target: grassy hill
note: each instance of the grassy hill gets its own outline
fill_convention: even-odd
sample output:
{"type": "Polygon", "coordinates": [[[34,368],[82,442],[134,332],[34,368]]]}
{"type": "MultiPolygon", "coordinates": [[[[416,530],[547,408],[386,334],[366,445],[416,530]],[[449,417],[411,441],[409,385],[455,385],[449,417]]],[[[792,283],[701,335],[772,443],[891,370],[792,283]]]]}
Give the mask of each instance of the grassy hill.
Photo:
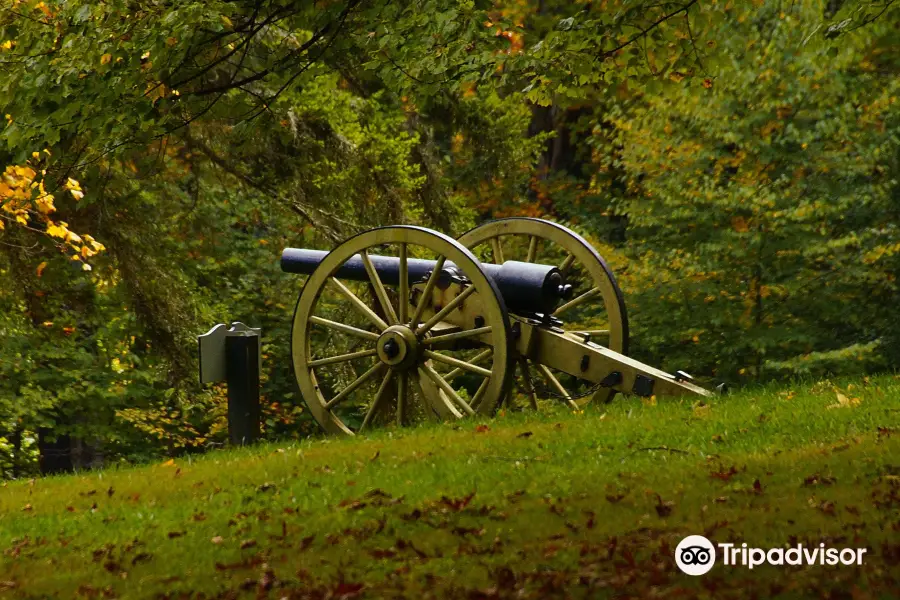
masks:
{"type": "Polygon", "coordinates": [[[900,380],[887,377],[744,392],[695,405],[693,400],[648,402],[626,397],[581,413],[504,414],[493,420],[382,431],[363,439],[317,439],[284,446],[267,445],[131,468],[4,484],[0,489],[0,598],[354,598],[734,597],[889,598],[900,586],[900,380]],[[869,548],[863,565],[733,568],[718,564],[706,576],[690,577],[676,570],[673,548],[687,534],[704,534],[716,543],[730,541],[764,548],[798,544],[869,548]]]}

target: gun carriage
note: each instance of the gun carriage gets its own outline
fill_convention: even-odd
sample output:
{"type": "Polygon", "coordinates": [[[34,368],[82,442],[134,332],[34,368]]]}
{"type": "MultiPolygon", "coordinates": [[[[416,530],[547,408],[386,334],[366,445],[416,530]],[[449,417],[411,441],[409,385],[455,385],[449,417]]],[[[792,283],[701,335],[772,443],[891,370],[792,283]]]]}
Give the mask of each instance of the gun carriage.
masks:
{"type": "Polygon", "coordinates": [[[309,275],[295,309],[292,331],[292,361],[298,386],[314,418],[327,432],[353,434],[389,420],[401,424],[432,417],[443,419],[492,414],[503,404],[519,404],[536,409],[547,403],[561,402],[576,410],[591,400],[605,402],[618,392],[647,396],[710,395],[683,373],[669,374],[627,357],[628,328],[623,296],[608,265],[585,239],[561,225],[537,219],[515,218],[493,221],[470,230],[457,240],[432,230],[411,226],[391,226],[369,230],[345,241],[329,252],[286,248],[280,263],[285,272],[309,275]]]}

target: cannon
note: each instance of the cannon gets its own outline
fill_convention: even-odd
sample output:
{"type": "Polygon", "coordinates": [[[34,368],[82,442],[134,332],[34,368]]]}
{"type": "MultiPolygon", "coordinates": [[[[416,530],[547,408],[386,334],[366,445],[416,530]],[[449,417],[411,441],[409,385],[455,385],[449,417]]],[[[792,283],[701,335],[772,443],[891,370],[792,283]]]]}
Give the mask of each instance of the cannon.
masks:
{"type": "Polygon", "coordinates": [[[672,375],[627,357],[628,328],[623,296],[607,263],[583,237],[559,224],[529,217],[495,220],[472,229],[456,239],[418,226],[390,226],[373,229],[349,238],[329,252],[287,248],[280,259],[283,272],[308,275],[298,300],[292,324],[291,356],[298,387],[314,418],[327,433],[354,434],[389,421],[401,425],[428,418],[449,419],[492,414],[501,406],[538,408],[558,402],[577,410],[589,401],[609,402],[615,393],[632,393],[641,396],[711,395],[681,371],[672,375]]]}

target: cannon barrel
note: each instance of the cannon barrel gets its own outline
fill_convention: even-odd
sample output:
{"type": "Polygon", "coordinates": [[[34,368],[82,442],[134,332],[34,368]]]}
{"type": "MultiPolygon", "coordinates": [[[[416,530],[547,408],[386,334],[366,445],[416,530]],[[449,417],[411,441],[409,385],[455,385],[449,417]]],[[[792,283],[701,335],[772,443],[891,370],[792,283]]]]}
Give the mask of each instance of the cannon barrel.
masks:
{"type": "MultiPolygon", "coordinates": [[[[564,278],[559,269],[554,266],[515,261],[506,261],[501,265],[482,263],[483,270],[494,281],[509,310],[515,312],[540,313],[551,313],[562,299],[568,297],[570,287],[565,285],[564,278]]],[[[316,250],[285,248],[281,258],[281,267],[284,272],[310,275],[329,252],[316,250]]],[[[379,255],[370,255],[371,262],[383,283],[392,286],[399,285],[399,258],[379,255]]],[[[368,281],[368,276],[361,257],[356,255],[342,265],[333,276],[356,281],[368,281]]],[[[435,267],[437,261],[409,258],[407,264],[409,284],[425,280],[435,267]]],[[[448,279],[460,271],[453,262],[446,261],[442,270],[448,279]]]]}

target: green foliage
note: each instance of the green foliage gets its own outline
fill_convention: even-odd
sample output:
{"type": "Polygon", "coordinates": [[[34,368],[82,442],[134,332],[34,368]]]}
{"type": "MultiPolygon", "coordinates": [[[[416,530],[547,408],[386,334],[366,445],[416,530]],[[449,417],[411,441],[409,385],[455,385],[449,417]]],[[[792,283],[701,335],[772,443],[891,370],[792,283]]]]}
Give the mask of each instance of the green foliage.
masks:
{"type": "Polygon", "coordinates": [[[628,103],[607,102],[601,130],[592,139],[600,169],[593,182],[596,192],[610,191],[615,199],[604,208],[627,218],[627,242],[622,248],[632,260],[624,279],[637,346],[647,359],[675,368],[682,366],[733,380],[781,376],[787,373],[872,369],[882,364],[881,337],[894,318],[890,306],[896,291],[896,272],[889,260],[896,242],[896,180],[893,167],[900,152],[896,103],[897,85],[887,31],[874,28],[852,40],[844,39],[837,54],[832,46],[797,53],[806,35],[795,24],[809,19],[807,6],[786,14],[771,10],[736,15],[721,42],[723,56],[733,63],[714,73],[708,85],[673,81],[662,95],[644,95],[628,103]]]}

